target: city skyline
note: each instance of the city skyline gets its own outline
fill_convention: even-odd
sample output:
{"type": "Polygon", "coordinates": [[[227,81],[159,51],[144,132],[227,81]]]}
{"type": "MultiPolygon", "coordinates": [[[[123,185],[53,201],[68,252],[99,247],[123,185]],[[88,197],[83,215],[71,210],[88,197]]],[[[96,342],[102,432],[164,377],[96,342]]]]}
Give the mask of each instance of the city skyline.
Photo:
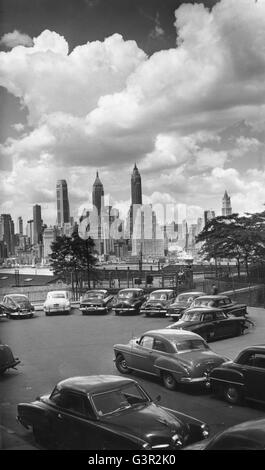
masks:
{"type": "Polygon", "coordinates": [[[31,0],[23,7],[23,1],[11,0],[4,5],[5,13],[0,32],[0,97],[3,116],[0,139],[1,166],[0,187],[0,213],[11,213],[15,220],[20,216],[27,220],[34,204],[41,205],[43,218],[49,226],[57,219],[54,203],[54,187],[58,179],[66,179],[71,197],[71,214],[77,214],[82,205],[87,206],[91,201],[89,193],[97,169],[114,206],[121,211],[128,207],[130,199],[129,173],[136,160],[144,180],[143,203],[169,203],[186,205],[194,221],[206,208],[219,213],[220,201],[225,189],[233,196],[233,210],[240,213],[261,211],[265,202],[264,135],[265,109],[264,50],[265,2],[250,0],[228,0],[196,2],[163,1],[122,2],[117,0],[79,1],[64,0],[55,12],[53,3],[46,0],[44,9],[31,0]],[[106,11],[111,15],[111,26],[107,26],[102,20],[106,11]],[[45,80],[40,79],[40,66],[45,80]],[[28,8],[32,12],[29,21],[28,8]]]}

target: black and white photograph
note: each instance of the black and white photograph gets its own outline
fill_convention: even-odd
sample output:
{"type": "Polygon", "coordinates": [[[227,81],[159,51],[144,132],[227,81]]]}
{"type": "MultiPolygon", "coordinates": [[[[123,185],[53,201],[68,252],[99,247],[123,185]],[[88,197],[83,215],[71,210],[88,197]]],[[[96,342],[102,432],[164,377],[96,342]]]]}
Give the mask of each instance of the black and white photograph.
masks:
{"type": "Polygon", "coordinates": [[[51,455],[52,451],[85,451],[86,465],[175,465],[193,451],[265,450],[265,0],[0,0],[0,450],[21,451],[22,455],[51,455]]]}

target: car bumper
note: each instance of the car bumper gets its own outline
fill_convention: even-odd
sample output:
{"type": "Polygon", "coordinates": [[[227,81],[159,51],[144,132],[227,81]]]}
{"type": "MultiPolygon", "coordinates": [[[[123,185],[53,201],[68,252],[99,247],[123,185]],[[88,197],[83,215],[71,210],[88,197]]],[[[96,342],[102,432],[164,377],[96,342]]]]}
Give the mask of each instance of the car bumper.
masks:
{"type": "Polygon", "coordinates": [[[8,315],[10,319],[20,319],[31,318],[33,317],[33,313],[32,311],[29,311],[25,312],[15,312],[11,313],[8,315]]]}
{"type": "Polygon", "coordinates": [[[165,309],[141,309],[140,312],[141,313],[145,314],[149,316],[165,316],[167,312],[167,310],[165,309]]]}
{"type": "Polygon", "coordinates": [[[52,313],[56,314],[56,313],[60,314],[69,313],[71,309],[71,307],[46,307],[43,309],[45,313],[52,313]]]}
{"type": "Polygon", "coordinates": [[[208,379],[206,376],[204,376],[202,377],[193,378],[189,377],[183,377],[180,379],[181,383],[207,383],[208,379]]]}
{"type": "Polygon", "coordinates": [[[103,314],[108,312],[108,309],[106,307],[102,307],[98,306],[100,307],[79,307],[83,315],[96,314],[103,314]]]}
{"type": "Polygon", "coordinates": [[[137,312],[137,308],[135,307],[114,307],[115,312],[121,314],[126,314],[135,313],[137,312]]]}
{"type": "Polygon", "coordinates": [[[172,320],[175,321],[179,320],[181,318],[182,314],[180,313],[166,313],[166,317],[167,317],[172,320]]]}

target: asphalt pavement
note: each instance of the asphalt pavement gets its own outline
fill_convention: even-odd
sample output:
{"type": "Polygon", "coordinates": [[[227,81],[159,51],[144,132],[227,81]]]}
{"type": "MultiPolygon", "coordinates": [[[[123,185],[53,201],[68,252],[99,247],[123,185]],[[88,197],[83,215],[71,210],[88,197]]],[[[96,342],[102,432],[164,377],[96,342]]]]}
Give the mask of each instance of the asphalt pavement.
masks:
{"type": "MultiPolygon", "coordinates": [[[[78,308],[74,308],[69,316],[56,316],[46,317],[42,311],[36,311],[34,319],[14,320],[0,320],[0,340],[11,347],[14,354],[21,359],[21,364],[17,366],[17,370],[10,370],[0,377],[0,449],[19,450],[37,450],[41,448],[35,444],[32,434],[21,426],[16,420],[16,408],[18,403],[32,401],[38,396],[51,391],[58,381],[73,376],[97,374],[118,374],[113,361],[113,344],[124,343],[150,329],[162,328],[170,324],[167,318],[148,318],[141,316],[115,316],[112,312],[107,315],[99,315],[83,316],[78,308]]],[[[138,381],[154,399],[158,395],[162,396],[161,404],[166,407],[177,410],[209,423],[212,435],[234,424],[264,416],[264,407],[248,404],[244,406],[232,406],[225,402],[217,399],[204,389],[192,389],[184,386],[173,392],[165,389],[158,378],[151,378],[136,372],[130,376],[138,381]]],[[[265,309],[249,308],[249,316],[256,324],[255,328],[242,336],[210,343],[211,349],[233,359],[245,346],[265,343],[265,309]]]]}

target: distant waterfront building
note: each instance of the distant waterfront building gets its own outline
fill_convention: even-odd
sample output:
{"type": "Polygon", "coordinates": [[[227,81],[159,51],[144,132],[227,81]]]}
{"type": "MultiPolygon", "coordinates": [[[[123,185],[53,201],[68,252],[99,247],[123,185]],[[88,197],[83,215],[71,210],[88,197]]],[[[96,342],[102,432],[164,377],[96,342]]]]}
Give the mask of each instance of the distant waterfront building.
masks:
{"type": "Polygon", "coordinates": [[[31,246],[33,243],[33,219],[29,220],[27,222],[26,230],[26,234],[29,239],[31,246]]]}
{"type": "Polygon", "coordinates": [[[51,244],[55,241],[56,235],[56,231],[54,227],[46,227],[43,233],[43,258],[45,263],[47,263],[49,259],[49,256],[51,252],[51,244]]]}
{"type": "Polygon", "coordinates": [[[14,223],[10,214],[1,214],[0,217],[0,239],[3,243],[3,254],[5,250],[7,254],[7,256],[14,254],[15,244],[14,227],[14,223]]]}
{"type": "Polygon", "coordinates": [[[33,244],[37,244],[40,243],[41,239],[42,224],[41,211],[41,206],[37,204],[33,206],[33,244]]]}
{"type": "Polygon", "coordinates": [[[90,215],[90,219],[92,223],[91,226],[92,226],[91,235],[94,240],[95,244],[95,248],[98,253],[101,254],[104,252],[104,248],[102,239],[101,234],[101,214],[104,208],[104,188],[102,183],[99,177],[98,171],[97,171],[95,180],[93,186],[92,191],[92,195],[93,211],[90,215]]]}
{"type": "Polygon", "coordinates": [[[64,224],[70,222],[70,213],[69,206],[68,191],[67,184],[66,180],[58,180],[56,186],[57,211],[57,225],[62,228],[64,224]]]}
{"type": "Polygon", "coordinates": [[[19,235],[23,235],[23,220],[21,216],[18,217],[17,226],[17,232],[19,235]]]}
{"type": "Polygon", "coordinates": [[[142,193],[141,176],[136,164],[136,162],[131,175],[131,204],[129,214],[129,225],[130,239],[132,239],[133,235],[134,227],[137,216],[138,210],[141,210],[142,202],[142,193]]]}
{"type": "Polygon", "coordinates": [[[215,212],[211,210],[207,210],[205,211],[204,212],[204,225],[206,225],[208,221],[209,221],[215,218],[215,212]]]}
{"type": "Polygon", "coordinates": [[[232,214],[231,199],[228,195],[227,191],[225,191],[222,201],[222,216],[228,216],[232,214]]]}

